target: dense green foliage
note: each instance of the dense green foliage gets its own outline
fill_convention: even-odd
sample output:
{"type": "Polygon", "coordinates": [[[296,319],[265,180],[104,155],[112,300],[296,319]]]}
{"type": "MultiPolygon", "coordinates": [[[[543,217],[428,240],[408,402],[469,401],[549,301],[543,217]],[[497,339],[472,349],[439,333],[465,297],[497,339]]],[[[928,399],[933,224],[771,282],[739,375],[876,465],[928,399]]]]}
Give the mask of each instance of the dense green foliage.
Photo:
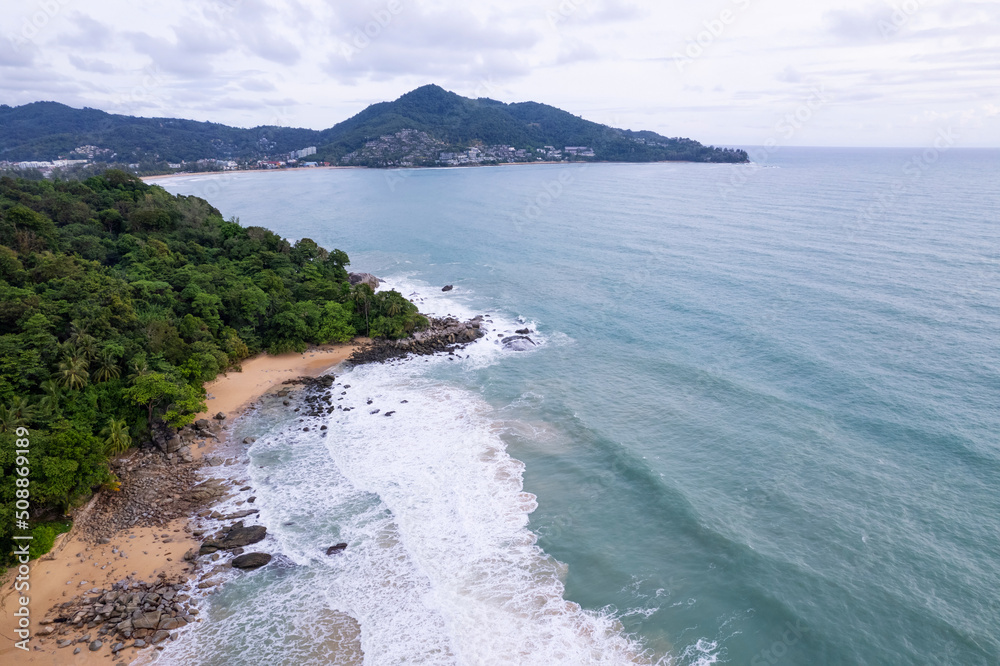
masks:
{"type": "Polygon", "coordinates": [[[164,118],[146,118],[113,114],[90,108],[76,109],[54,102],[36,102],[16,107],[0,105],[0,160],[14,161],[55,159],[59,157],[75,157],[72,152],[78,147],[92,145],[109,150],[99,158],[116,163],[156,163],[190,161],[202,159],[253,159],[315,145],[318,133],[312,130],[272,126],[264,126],[250,129],[236,128],[216,123],[164,118]]]}
{"type": "Polygon", "coordinates": [[[336,160],[363,145],[368,140],[407,129],[417,129],[454,146],[467,146],[478,141],[487,145],[503,144],[524,148],[587,146],[594,148],[597,160],[640,162],[676,160],[706,162],[746,162],[748,158],[746,151],[712,148],[689,139],[664,137],[652,132],[630,132],[591,122],[554,107],[533,102],[507,104],[486,98],[469,99],[447,91],[434,84],[416,89],[393,102],[374,104],[352,118],[324,132],[317,159],[336,160]]]}
{"type": "Polygon", "coordinates": [[[347,272],[348,256],[340,250],[329,252],[307,238],[291,244],[265,228],[240,226],[236,220],[227,221],[203,199],[171,195],[122,172],[112,171],[84,182],[26,181],[0,177],[0,559],[8,554],[14,514],[14,428],[30,428],[30,474],[32,507],[64,509],[110,479],[107,458],[149,438],[149,429],[157,419],[179,427],[205,408],[203,383],[257,351],[302,351],[310,344],[348,341],[358,333],[399,338],[426,323],[412,304],[395,291],[374,293],[367,285],[350,286],[347,272]]]}
{"type": "MultiPolygon", "coordinates": [[[[0,106],[0,160],[37,160],[68,156],[78,146],[93,145],[113,151],[115,161],[137,163],[149,171],[159,164],[200,159],[255,159],[313,145],[320,147],[315,159],[338,162],[341,157],[362,147],[366,141],[407,129],[421,130],[449,145],[466,147],[478,142],[489,145],[507,144],[522,148],[585,146],[594,148],[597,160],[641,162],[669,160],[708,162],[746,162],[746,151],[708,147],[690,139],[664,137],[652,132],[630,132],[591,122],[554,107],[533,102],[508,104],[488,99],[469,99],[430,84],[417,89],[392,102],[374,104],[353,117],[324,131],[275,127],[240,129],[218,124],[172,119],[153,119],[109,114],[91,109],[78,110],[52,102],[40,102],[19,107],[0,106]]],[[[112,160],[110,152],[100,159],[112,160]]]]}

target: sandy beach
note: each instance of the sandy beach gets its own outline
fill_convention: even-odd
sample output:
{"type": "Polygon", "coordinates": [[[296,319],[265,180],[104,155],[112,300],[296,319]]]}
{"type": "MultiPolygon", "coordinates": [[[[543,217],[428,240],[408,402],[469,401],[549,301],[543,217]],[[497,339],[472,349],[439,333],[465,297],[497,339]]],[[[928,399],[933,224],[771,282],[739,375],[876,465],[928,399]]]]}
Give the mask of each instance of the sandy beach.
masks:
{"type": "MultiPolygon", "coordinates": [[[[127,663],[140,655],[140,650],[128,646],[115,657],[106,646],[96,651],[89,651],[87,642],[74,642],[89,631],[76,629],[60,639],[73,638],[74,644],[57,648],[55,635],[50,637],[43,634],[59,625],[40,625],[43,620],[59,616],[52,608],[93,589],[105,589],[128,576],[135,580],[153,581],[164,575],[169,578],[186,577],[194,572],[194,567],[182,559],[185,552],[199,545],[183,517],[161,526],[141,526],[115,533],[106,544],[97,543],[91,534],[77,528],[92,518],[96,501],[92,501],[74,512],[74,528],[68,533],[60,536],[51,552],[32,563],[30,576],[31,650],[27,652],[14,647],[15,610],[18,596],[13,588],[13,569],[4,575],[0,595],[0,662],[49,665],[127,663]]],[[[347,359],[363,341],[352,344],[315,347],[304,352],[276,356],[260,355],[242,363],[242,372],[229,372],[207,385],[207,411],[197,416],[204,419],[223,411],[230,424],[247,405],[286,380],[304,376],[315,377],[347,359]]],[[[197,451],[200,458],[225,442],[221,435],[219,441],[197,451]]]]}

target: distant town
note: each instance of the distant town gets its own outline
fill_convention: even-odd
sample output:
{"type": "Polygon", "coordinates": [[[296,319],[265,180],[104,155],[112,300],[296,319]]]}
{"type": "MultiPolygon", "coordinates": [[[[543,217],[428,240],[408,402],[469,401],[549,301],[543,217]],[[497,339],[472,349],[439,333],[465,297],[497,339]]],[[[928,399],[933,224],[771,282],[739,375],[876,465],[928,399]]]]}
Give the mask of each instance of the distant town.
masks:
{"type": "MultiPolygon", "coordinates": [[[[168,173],[305,168],[325,166],[361,166],[389,168],[444,166],[462,166],[540,162],[568,162],[595,158],[594,149],[588,146],[566,146],[558,148],[550,145],[535,148],[498,145],[451,146],[423,132],[415,130],[404,130],[368,141],[363,147],[344,156],[337,162],[307,159],[317,154],[317,147],[313,146],[260,159],[242,160],[213,159],[209,158],[175,163],[161,163],[156,170],[168,173]]],[[[57,170],[69,171],[97,164],[117,164],[115,152],[92,145],[76,147],[66,158],[46,161],[0,161],[0,170],[35,170],[50,178],[57,170]]],[[[149,164],[130,163],[125,165],[130,171],[149,173],[149,164]]]]}

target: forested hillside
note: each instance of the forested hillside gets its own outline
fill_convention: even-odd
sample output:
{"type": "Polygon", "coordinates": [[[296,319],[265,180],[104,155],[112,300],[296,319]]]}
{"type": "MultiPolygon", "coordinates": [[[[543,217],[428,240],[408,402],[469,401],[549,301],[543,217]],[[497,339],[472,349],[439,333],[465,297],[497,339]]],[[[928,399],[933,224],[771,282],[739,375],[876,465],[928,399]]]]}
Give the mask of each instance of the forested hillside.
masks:
{"type": "Polygon", "coordinates": [[[14,507],[14,431],[23,425],[31,431],[31,496],[34,507],[64,509],[110,479],[107,458],[149,438],[150,426],[159,419],[174,427],[188,423],[205,405],[203,384],[258,351],[304,350],[308,344],[348,341],[357,334],[399,338],[426,324],[414,305],[394,291],[375,293],[366,285],[351,286],[345,268],[350,260],[342,250],[327,251],[308,238],[291,244],[270,231],[223,220],[219,211],[200,198],[171,195],[118,170],[78,183],[0,179],[0,559],[10,552],[14,507]]]}
{"type": "Polygon", "coordinates": [[[248,161],[277,156],[309,146],[319,148],[315,160],[338,162],[344,156],[363,147],[370,140],[409,129],[427,133],[432,138],[460,150],[475,145],[508,145],[523,149],[575,146],[593,147],[596,160],[639,162],[674,160],[705,162],[746,162],[746,151],[709,147],[687,138],[668,138],[652,132],[633,132],[591,122],[554,107],[533,102],[507,104],[486,98],[469,99],[430,84],[409,92],[395,101],[374,104],[347,120],[323,131],[280,127],[235,128],[219,124],[164,118],[142,118],[109,114],[93,109],[80,110],[52,102],[39,102],[18,107],[0,106],[0,160],[16,161],[79,157],[74,150],[87,145],[101,150],[96,159],[107,162],[157,164],[208,159],[248,161]]]}

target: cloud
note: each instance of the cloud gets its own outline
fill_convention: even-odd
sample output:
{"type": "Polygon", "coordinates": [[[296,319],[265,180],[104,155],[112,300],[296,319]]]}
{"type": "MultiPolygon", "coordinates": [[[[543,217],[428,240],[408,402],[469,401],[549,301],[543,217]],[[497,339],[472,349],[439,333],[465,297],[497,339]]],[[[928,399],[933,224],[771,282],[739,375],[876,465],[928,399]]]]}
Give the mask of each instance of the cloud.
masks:
{"type": "Polygon", "coordinates": [[[338,10],[341,41],[324,63],[323,70],[339,81],[354,84],[364,80],[385,81],[400,77],[414,77],[459,85],[484,78],[499,79],[522,76],[530,71],[525,59],[516,55],[532,48],[542,39],[539,33],[518,23],[515,27],[508,26],[510,15],[496,15],[489,22],[461,6],[451,10],[427,9],[407,4],[404,11],[375,15],[356,6],[338,10]]]}
{"type": "Polygon", "coordinates": [[[574,41],[563,46],[554,63],[557,66],[574,64],[582,62],[599,60],[602,57],[595,47],[588,43],[574,40],[574,41]]]}
{"type": "Polygon", "coordinates": [[[31,67],[34,63],[37,49],[33,43],[20,37],[21,36],[12,35],[5,38],[0,38],[0,66],[5,67],[31,67]]]}
{"type": "Polygon", "coordinates": [[[836,10],[827,12],[824,16],[826,32],[840,43],[853,44],[867,44],[885,41],[889,34],[886,26],[893,27],[893,9],[885,5],[868,5],[864,9],[856,10],[836,10]]]}
{"type": "Polygon", "coordinates": [[[118,71],[116,67],[112,64],[99,59],[90,59],[81,57],[70,53],[69,58],[70,63],[80,71],[108,74],[112,74],[118,71]]]}
{"type": "Polygon", "coordinates": [[[115,30],[89,16],[77,11],[70,14],[68,18],[73,30],[61,33],[55,38],[55,43],[61,46],[92,50],[108,48],[114,40],[116,35],[115,30]]]}

